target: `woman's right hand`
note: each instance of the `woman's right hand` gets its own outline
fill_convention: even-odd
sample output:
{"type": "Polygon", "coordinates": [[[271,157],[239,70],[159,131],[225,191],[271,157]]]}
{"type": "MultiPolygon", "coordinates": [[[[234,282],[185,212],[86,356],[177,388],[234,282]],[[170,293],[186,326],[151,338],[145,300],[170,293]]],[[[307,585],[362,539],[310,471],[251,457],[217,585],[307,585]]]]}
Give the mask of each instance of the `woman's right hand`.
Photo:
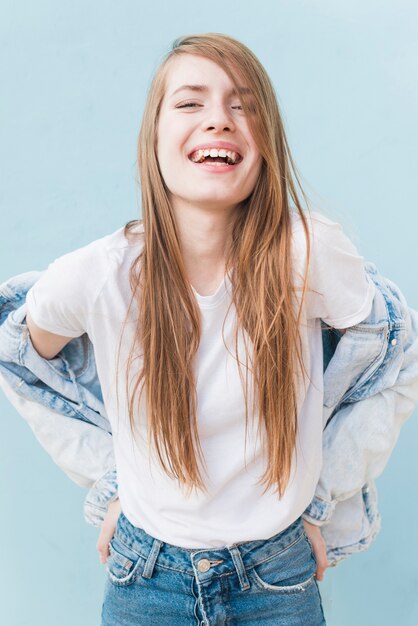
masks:
{"type": "Polygon", "coordinates": [[[117,499],[109,504],[108,510],[105,516],[96,546],[99,553],[101,563],[105,564],[109,555],[109,544],[114,535],[118,518],[121,512],[121,507],[119,499],[117,499]]]}

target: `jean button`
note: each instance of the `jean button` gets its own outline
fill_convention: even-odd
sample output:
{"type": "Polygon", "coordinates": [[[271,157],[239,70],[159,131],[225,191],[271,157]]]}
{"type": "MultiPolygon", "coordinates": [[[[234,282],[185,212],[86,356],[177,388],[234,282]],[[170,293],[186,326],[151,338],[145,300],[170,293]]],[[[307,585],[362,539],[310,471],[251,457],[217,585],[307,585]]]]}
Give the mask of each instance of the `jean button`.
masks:
{"type": "Polygon", "coordinates": [[[396,345],[397,341],[396,339],[392,339],[391,343],[392,345],[396,345]]]}
{"type": "Polygon", "coordinates": [[[198,570],[203,573],[208,571],[210,568],[211,567],[210,562],[208,559],[201,559],[198,564],[198,570]]]}

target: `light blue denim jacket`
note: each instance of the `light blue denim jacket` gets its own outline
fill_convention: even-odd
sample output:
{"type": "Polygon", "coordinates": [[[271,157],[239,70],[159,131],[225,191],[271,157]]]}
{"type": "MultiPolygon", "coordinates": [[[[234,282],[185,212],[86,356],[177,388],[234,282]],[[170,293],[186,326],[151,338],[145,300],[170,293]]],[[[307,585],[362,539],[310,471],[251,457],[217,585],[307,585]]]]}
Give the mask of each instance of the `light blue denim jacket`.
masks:
{"type": "MultiPolygon", "coordinates": [[[[327,545],[328,560],[332,566],[353,553],[367,549],[380,528],[375,479],[383,470],[398,437],[401,425],[412,413],[418,400],[418,313],[409,307],[402,293],[394,283],[380,275],[373,263],[365,262],[366,271],[377,287],[370,314],[364,321],[350,328],[343,334],[322,322],[324,358],[324,407],[323,465],[314,498],[304,513],[304,518],[320,526],[327,545]]],[[[87,334],[71,340],[55,358],[48,360],[41,357],[33,347],[25,321],[26,311],[26,293],[42,273],[33,271],[10,278],[0,286],[0,385],[10,402],[29,424],[38,440],[62,469],[78,484],[89,488],[84,507],[85,518],[92,525],[99,526],[102,522],[109,503],[117,497],[117,478],[114,460],[110,423],[107,418],[96,368],[93,347],[87,334]]]]}

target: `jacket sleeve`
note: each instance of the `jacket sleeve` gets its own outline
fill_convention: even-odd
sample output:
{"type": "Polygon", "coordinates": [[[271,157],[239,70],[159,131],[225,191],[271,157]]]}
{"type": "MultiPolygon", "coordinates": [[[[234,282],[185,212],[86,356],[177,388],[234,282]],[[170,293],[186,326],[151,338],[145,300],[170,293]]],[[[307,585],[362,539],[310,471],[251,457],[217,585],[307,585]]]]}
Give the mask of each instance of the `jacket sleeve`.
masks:
{"type": "Polygon", "coordinates": [[[15,409],[25,420],[29,425],[38,441],[51,457],[56,464],[78,485],[89,489],[84,505],[84,515],[87,522],[92,525],[97,526],[101,525],[109,503],[117,497],[117,481],[112,439],[112,435],[100,428],[87,422],[62,415],[37,402],[26,399],[16,393],[0,373],[0,385],[5,395],[15,409]]]}
{"type": "Polygon", "coordinates": [[[401,427],[414,411],[418,398],[418,313],[407,306],[405,299],[398,290],[405,322],[405,330],[403,340],[404,355],[398,374],[393,384],[373,395],[352,403],[342,403],[324,430],[323,443],[323,465],[314,498],[302,516],[308,521],[319,526],[330,522],[337,503],[348,499],[361,490],[365,484],[379,476],[383,470],[397,441],[401,427]]]}

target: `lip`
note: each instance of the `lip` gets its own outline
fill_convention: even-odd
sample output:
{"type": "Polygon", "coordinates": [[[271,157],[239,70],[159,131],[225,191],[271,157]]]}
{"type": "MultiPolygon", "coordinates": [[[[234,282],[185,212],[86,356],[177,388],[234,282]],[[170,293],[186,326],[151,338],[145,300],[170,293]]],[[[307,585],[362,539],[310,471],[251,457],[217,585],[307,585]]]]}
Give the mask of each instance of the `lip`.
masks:
{"type": "Polygon", "coordinates": [[[214,165],[216,164],[201,162],[203,163],[194,163],[189,160],[190,163],[201,170],[202,170],[217,174],[223,174],[231,172],[236,170],[240,166],[240,162],[234,165],[223,164],[220,166],[214,165]]]}
{"type": "Polygon", "coordinates": [[[188,152],[188,158],[194,152],[198,150],[204,149],[219,148],[224,148],[222,149],[233,151],[239,154],[242,160],[244,158],[240,149],[237,145],[230,142],[223,141],[219,140],[220,141],[214,141],[203,143],[196,145],[193,149],[188,152]]]}

